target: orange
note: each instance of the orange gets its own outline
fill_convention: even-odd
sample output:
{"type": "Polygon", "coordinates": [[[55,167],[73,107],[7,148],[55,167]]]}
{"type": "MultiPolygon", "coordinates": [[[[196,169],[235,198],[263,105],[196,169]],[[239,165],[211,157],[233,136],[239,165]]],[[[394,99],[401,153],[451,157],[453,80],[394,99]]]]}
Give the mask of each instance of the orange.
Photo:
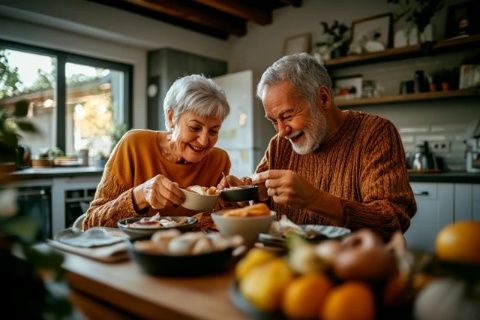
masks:
{"type": "Polygon", "coordinates": [[[453,262],[462,262],[480,264],[480,222],[472,221],[462,221],[445,226],[437,235],[435,252],[440,259],[453,262]]]}
{"type": "Polygon", "coordinates": [[[326,296],[333,286],[330,280],[324,275],[320,273],[311,273],[297,278],[288,285],[284,293],[282,303],[282,312],[289,317],[287,318],[295,319],[316,318],[323,306],[326,296]]]}
{"type": "Polygon", "coordinates": [[[239,261],[235,268],[235,274],[237,279],[240,280],[244,278],[248,272],[256,267],[261,265],[273,259],[277,256],[273,252],[259,248],[252,248],[248,253],[243,259],[239,261]]]}
{"type": "Polygon", "coordinates": [[[374,319],[375,313],[375,307],[374,294],[372,290],[369,286],[361,282],[351,281],[340,285],[334,288],[327,297],[322,311],[319,317],[324,320],[369,320],[374,319]]]}

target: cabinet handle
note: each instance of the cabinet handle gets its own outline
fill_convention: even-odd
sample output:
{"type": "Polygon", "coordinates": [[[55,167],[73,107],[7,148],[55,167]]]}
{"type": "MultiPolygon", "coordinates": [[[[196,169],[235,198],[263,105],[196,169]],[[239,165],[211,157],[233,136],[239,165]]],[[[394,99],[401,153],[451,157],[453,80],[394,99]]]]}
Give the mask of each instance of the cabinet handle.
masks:
{"type": "Polygon", "coordinates": [[[417,196],[428,196],[429,194],[429,192],[427,191],[422,191],[418,192],[414,192],[414,195],[417,196]]]}
{"type": "Polygon", "coordinates": [[[42,196],[46,194],[46,190],[42,189],[38,190],[29,190],[17,191],[17,195],[20,196],[26,197],[27,196],[42,196]]]}

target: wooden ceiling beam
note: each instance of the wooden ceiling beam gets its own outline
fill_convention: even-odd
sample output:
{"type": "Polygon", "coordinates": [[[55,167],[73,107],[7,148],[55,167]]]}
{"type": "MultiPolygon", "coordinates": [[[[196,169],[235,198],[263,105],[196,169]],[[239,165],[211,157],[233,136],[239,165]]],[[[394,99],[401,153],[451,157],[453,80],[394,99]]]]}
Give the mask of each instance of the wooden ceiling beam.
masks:
{"type": "Polygon", "coordinates": [[[193,0],[193,1],[226,13],[239,17],[248,21],[252,21],[258,24],[262,25],[266,25],[272,23],[272,15],[271,11],[245,4],[242,0],[237,2],[232,0],[228,1],[222,0],[193,0]]]}
{"type": "Polygon", "coordinates": [[[294,7],[301,7],[302,3],[302,0],[278,0],[281,2],[287,4],[285,5],[290,5],[294,7]]]}
{"type": "Polygon", "coordinates": [[[242,36],[246,34],[246,23],[239,18],[228,15],[220,15],[212,10],[213,11],[208,10],[193,3],[187,3],[182,1],[162,0],[123,0],[126,2],[174,17],[185,20],[189,22],[215,29],[222,30],[228,33],[238,36],[242,36]]]}

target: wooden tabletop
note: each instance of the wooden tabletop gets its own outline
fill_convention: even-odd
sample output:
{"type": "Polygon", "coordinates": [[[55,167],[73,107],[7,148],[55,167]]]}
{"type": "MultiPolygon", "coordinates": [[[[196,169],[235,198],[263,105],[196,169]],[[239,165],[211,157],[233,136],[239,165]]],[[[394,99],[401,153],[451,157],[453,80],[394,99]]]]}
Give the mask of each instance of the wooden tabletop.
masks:
{"type": "Polygon", "coordinates": [[[87,313],[91,316],[110,315],[114,314],[122,318],[137,317],[156,319],[217,319],[221,320],[250,319],[235,307],[229,298],[229,287],[232,283],[234,278],[231,270],[225,273],[201,277],[185,278],[160,277],[147,275],[132,261],[111,264],[100,262],[69,253],[65,253],[64,267],[68,272],[67,278],[72,289],[72,299],[82,312],[87,313]],[[103,313],[103,309],[110,310],[110,313],[103,313]]]}

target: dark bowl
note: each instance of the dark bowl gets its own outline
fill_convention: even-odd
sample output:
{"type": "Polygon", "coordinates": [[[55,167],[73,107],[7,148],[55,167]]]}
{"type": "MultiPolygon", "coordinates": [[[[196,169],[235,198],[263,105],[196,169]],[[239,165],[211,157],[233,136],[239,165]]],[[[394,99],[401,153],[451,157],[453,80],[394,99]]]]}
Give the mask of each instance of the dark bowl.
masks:
{"type": "Polygon", "coordinates": [[[180,256],[156,254],[142,251],[136,249],[133,243],[141,239],[145,240],[149,237],[130,239],[128,249],[129,255],[133,261],[135,261],[145,273],[152,275],[173,276],[179,276],[186,277],[204,275],[223,272],[230,268],[233,264],[232,248],[228,248],[223,250],[197,255],[184,255],[180,256]]]}
{"type": "Polygon", "coordinates": [[[123,219],[118,221],[117,224],[118,228],[131,237],[136,237],[149,236],[160,230],[177,229],[182,232],[190,231],[194,229],[198,222],[197,218],[193,217],[175,216],[166,216],[161,218],[167,218],[177,222],[180,218],[181,219],[187,218],[187,223],[181,225],[170,227],[158,227],[138,228],[132,227],[128,225],[131,224],[141,219],[143,217],[135,217],[123,219]]]}
{"type": "Polygon", "coordinates": [[[252,200],[256,201],[259,197],[258,192],[258,186],[254,185],[252,186],[241,186],[228,188],[221,191],[220,195],[223,200],[227,202],[239,202],[252,200]]]}

